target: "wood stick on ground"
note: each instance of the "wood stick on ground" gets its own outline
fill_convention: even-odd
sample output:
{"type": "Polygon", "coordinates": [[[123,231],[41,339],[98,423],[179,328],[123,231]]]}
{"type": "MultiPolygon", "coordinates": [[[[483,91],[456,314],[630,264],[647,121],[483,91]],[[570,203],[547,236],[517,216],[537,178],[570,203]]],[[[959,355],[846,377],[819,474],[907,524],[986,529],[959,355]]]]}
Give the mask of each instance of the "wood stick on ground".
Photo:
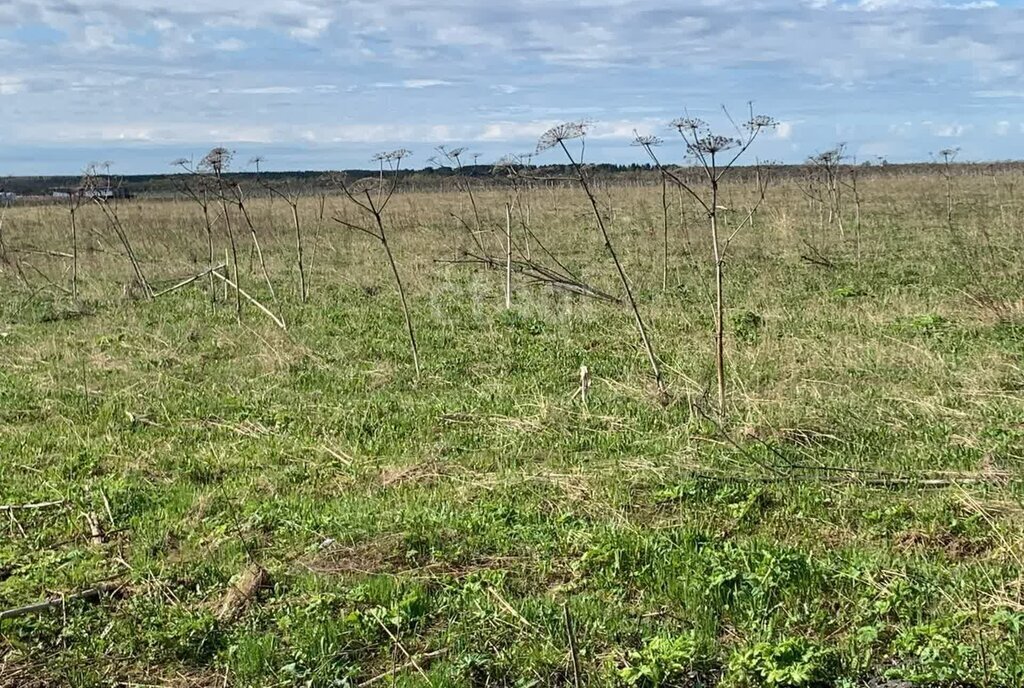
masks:
{"type": "Polygon", "coordinates": [[[252,602],[259,590],[269,585],[270,581],[269,575],[265,569],[256,563],[252,563],[240,574],[236,581],[230,584],[219,604],[216,613],[217,618],[221,621],[231,621],[241,615],[242,611],[252,602]]]}
{"type": "Polygon", "coordinates": [[[1020,481],[997,476],[968,476],[953,478],[925,478],[903,477],[863,478],[824,475],[777,475],[771,476],[735,474],[721,474],[708,472],[690,471],[689,476],[695,479],[712,481],[727,482],[771,484],[826,484],[889,488],[901,487],[938,488],[968,485],[1019,484],[1020,481]]]}
{"type": "Polygon", "coordinates": [[[90,511],[83,514],[90,531],[90,539],[93,545],[100,545],[104,543],[106,538],[103,530],[100,524],[99,519],[95,512],[90,511]]]}
{"type": "Polygon", "coordinates": [[[104,506],[109,522],[112,528],[116,528],[116,526],[111,507],[109,500],[104,490],[101,487],[99,491],[104,505],[104,506]]]}
{"type": "Polygon", "coordinates": [[[212,274],[229,286],[234,289],[243,297],[255,306],[274,321],[282,330],[287,330],[285,322],[248,293],[243,290],[234,282],[227,277],[214,270],[209,274],[212,274]]]}
{"type": "Polygon", "coordinates": [[[0,505],[0,512],[11,512],[19,510],[32,510],[49,508],[63,505],[66,503],[62,500],[55,501],[51,501],[25,504],[0,505]]]}
{"type": "Polygon", "coordinates": [[[487,586],[485,589],[491,594],[502,608],[525,626],[529,628],[534,628],[534,625],[517,610],[492,586],[487,586]]]}
{"type": "Polygon", "coordinates": [[[65,606],[66,602],[75,600],[92,601],[98,601],[105,595],[112,594],[121,588],[121,583],[107,582],[77,593],[55,596],[44,601],[6,610],[0,611],[0,620],[14,618],[34,613],[38,613],[65,606]]]}
{"type": "Polygon", "coordinates": [[[7,250],[13,253],[17,253],[35,255],[43,255],[51,257],[66,258],[73,258],[73,254],[54,250],[45,250],[23,247],[9,247],[7,250]]]}
{"type": "Polygon", "coordinates": [[[179,282],[174,285],[153,294],[153,298],[173,292],[198,280],[214,271],[224,269],[226,268],[226,264],[222,264],[210,268],[202,272],[187,278],[179,282]]]}
{"type": "Polygon", "coordinates": [[[585,365],[581,365],[579,370],[580,380],[580,386],[578,390],[583,408],[586,410],[588,409],[588,394],[591,383],[591,378],[589,368],[585,365]]]}

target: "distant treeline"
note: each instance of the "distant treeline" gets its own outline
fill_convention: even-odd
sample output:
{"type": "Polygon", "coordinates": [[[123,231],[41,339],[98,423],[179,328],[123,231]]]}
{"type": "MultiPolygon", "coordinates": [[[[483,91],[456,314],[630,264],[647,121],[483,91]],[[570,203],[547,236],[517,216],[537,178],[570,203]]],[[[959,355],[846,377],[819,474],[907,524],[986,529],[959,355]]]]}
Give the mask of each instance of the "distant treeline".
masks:
{"type": "MultiPolygon", "coordinates": [[[[404,190],[425,191],[440,191],[454,189],[454,177],[475,179],[481,185],[502,183],[507,173],[490,165],[465,165],[461,171],[443,167],[428,167],[402,172],[402,186],[404,190]]],[[[330,186],[329,175],[341,174],[351,178],[378,175],[378,170],[353,169],[333,171],[246,172],[229,173],[228,177],[251,185],[261,181],[278,186],[290,185],[295,191],[324,189],[330,186]]],[[[111,185],[126,190],[130,195],[171,196],[177,192],[187,175],[186,174],[111,175],[111,185]]],[[[10,176],[0,178],[0,191],[25,196],[51,196],[55,190],[74,188],[81,184],[81,176],[10,176]]],[[[589,165],[593,180],[604,183],[645,185],[660,183],[660,174],[651,164],[620,165],[601,163],[589,165]]],[[[863,175],[894,176],[937,173],[941,164],[936,162],[900,164],[869,162],[853,166],[863,175]]],[[[538,184],[559,185],[573,181],[572,169],[565,165],[532,165],[520,169],[523,176],[536,180],[538,184]]],[[[978,163],[956,163],[951,166],[955,173],[963,175],[981,175],[1013,171],[1024,172],[1024,160],[978,163]]],[[[808,165],[780,165],[767,163],[761,167],[771,167],[773,174],[788,178],[797,178],[807,173],[808,165]]],[[[735,167],[734,181],[757,175],[756,166],[735,167]]],[[[698,167],[677,167],[687,175],[696,177],[703,174],[698,167]]]]}

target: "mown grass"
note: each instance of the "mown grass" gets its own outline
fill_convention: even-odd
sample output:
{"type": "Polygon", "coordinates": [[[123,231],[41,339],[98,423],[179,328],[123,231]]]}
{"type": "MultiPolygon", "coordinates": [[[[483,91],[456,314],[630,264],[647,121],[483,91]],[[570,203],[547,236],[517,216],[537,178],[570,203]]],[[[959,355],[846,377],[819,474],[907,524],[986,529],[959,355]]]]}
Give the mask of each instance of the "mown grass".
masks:
{"type": "MultiPolygon", "coordinates": [[[[926,685],[1017,686],[1024,682],[1021,463],[1024,434],[1020,203],[1010,174],[957,179],[957,225],[946,228],[944,186],[931,176],[864,179],[860,258],[848,217],[845,241],[789,185],[777,188],[752,230],[739,235],[728,263],[730,408],[724,430],[690,408],[714,379],[705,236],[689,210],[688,242],[674,229],[670,290],[661,291],[658,189],[610,188],[601,192],[673,394],[668,406],[659,405],[627,312],[616,306],[519,283],[512,311],[503,310],[502,275],[434,261],[452,257],[463,236],[446,212],[464,212],[457,197],[411,193],[395,199],[393,243],[408,281],[425,373],[415,379],[397,300],[378,245],[335,226],[324,229],[307,305],[298,304],[286,207],[254,201],[279,299],[274,303],[245,259],[245,286],[288,320],[287,333],[250,307],[239,326],[229,301],[210,305],[203,282],[152,301],[132,299],[129,268],[108,241],[99,213],[82,215],[86,233],[80,304],[69,302],[66,259],[15,250],[69,250],[61,207],[19,207],[7,213],[0,311],[0,503],[62,502],[54,507],[10,512],[0,534],[0,607],[11,608],[112,580],[124,585],[118,594],[0,622],[0,685],[363,685],[574,685],[564,608],[574,623],[583,685],[787,686],[926,685]],[[216,615],[225,591],[252,561],[267,569],[272,583],[233,619],[216,615]],[[595,377],[586,408],[574,393],[584,363],[595,377]],[[106,536],[94,542],[85,515],[97,517],[106,536]],[[809,241],[834,267],[807,262],[809,241]]],[[[204,240],[194,210],[183,203],[133,201],[120,211],[151,279],[169,281],[204,267],[204,240]]],[[[615,293],[615,281],[581,199],[573,190],[534,191],[533,227],[558,257],[599,287],[615,293]]],[[[504,195],[479,195],[497,224],[504,195]]],[[[747,190],[736,188],[726,204],[740,207],[747,190]]]]}

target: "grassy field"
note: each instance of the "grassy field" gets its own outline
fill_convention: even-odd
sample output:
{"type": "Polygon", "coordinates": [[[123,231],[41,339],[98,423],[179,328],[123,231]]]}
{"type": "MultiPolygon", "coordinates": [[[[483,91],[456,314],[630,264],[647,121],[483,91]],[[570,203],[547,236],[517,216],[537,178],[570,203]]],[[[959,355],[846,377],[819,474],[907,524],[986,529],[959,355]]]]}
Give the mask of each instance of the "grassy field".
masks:
{"type": "MultiPolygon", "coordinates": [[[[417,380],[387,259],[374,239],[327,221],[316,243],[313,199],[301,204],[311,273],[309,303],[298,298],[290,209],[280,200],[249,200],[277,297],[270,296],[237,215],[243,288],[287,322],[286,332],[248,303],[240,325],[218,282],[212,304],[205,279],[153,300],[141,298],[113,233],[96,206],[80,210],[80,298],[70,299],[69,216],[65,206],[14,207],[5,212],[0,283],[0,504],[53,504],[0,511],[0,609],[10,609],[110,584],[100,599],[66,599],[47,610],[0,620],[0,685],[465,686],[1018,686],[1024,684],[1024,489],[1024,206],[1018,173],[955,177],[953,225],[947,222],[945,181],[938,173],[862,178],[859,232],[849,201],[841,237],[792,182],[780,183],[730,249],[726,278],[729,405],[720,422],[706,392],[715,388],[708,237],[700,217],[671,194],[669,288],[661,284],[661,187],[603,187],[598,195],[665,372],[671,400],[660,404],[628,309],[515,279],[513,307],[504,309],[504,273],[449,262],[468,241],[453,214],[472,217],[467,197],[456,194],[398,194],[386,215],[419,340],[423,371],[417,380]],[[578,394],[580,365],[593,375],[586,406],[578,394]]],[[[131,200],[118,213],[150,280],[162,287],[207,267],[205,232],[194,203],[131,200]]],[[[563,187],[530,192],[531,227],[553,254],[593,286],[621,293],[584,195],[563,187]]],[[[491,189],[475,196],[486,222],[503,229],[505,193],[491,189]]],[[[726,221],[736,225],[753,189],[733,186],[725,191],[726,221]]],[[[327,215],[349,213],[343,198],[331,196],[327,215]]],[[[227,245],[218,223],[216,255],[227,245]]],[[[501,234],[484,237],[498,254],[501,234]]]]}

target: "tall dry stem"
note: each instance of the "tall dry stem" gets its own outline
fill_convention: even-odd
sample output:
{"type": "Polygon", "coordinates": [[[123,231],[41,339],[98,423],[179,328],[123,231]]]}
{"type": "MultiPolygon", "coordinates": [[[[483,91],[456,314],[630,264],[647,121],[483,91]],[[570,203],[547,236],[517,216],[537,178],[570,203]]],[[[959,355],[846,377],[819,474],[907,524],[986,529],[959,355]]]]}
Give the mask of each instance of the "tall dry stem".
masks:
{"type": "Polygon", "coordinates": [[[745,124],[745,132],[735,124],[727,111],[726,115],[737,131],[737,138],[713,133],[704,121],[689,117],[675,119],[670,126],[678,131],[684,142],[687,156],[696,161],[703,174],[704,193],[699,192],[679,174],[663,166],[654,152],[654,147],[661,142],[655,137],[636,135],[635,143],[644,148],[665,179],[670,180],[690,195],[701,207],[708,218],[715,280],[714,323],[715,367],[719,415],[725,416],[727,399],[725,349],[725,255],[729,242],[742,228],[753,221],[754,213],[764,199],[765,183],[759,176],[760,197],[754,207],[724,242],[720,234],[719,218],[723,208],[720,203],[720,186],[722,181],[763,130],[775,127],[777,122],[766,116],[754,114],[751,106],[750,118],[745,124]]]}
{"type": "Polygon", "coordinates": [[[399,185],[402,159],[410,155],[409,151],[402,149],[376,155],[374,160],[380,162],[380,174],[377,181],[377,191],[374,197],[366,186],[359,188],[348,185],[343,178],[339,178],[341,188],[349,200],[359,209],[372,218],[374,227],[367,227],[336,216],[333,219],[340,224],[373,237],[382,245],[398,292],[417,379],[421,376],[421,369],[416,336],[403,282],[389,242],[383,214],[399,185]],[[391,184],[385,184],[385,164],[391,174],[391,184]]]}
{"type": "Polygon", "coordinates": [[[589,201],[606,250],[613,262],[632,314],[657,385],[660,396],[664,399],[667,393],[659,364],[638,307],[628,278],[613,245],[594,192],[582,165],[571,153],[565,143],[566,140],[581,139],[585,136],[586,126],[583,122],[563,124],[551,129],[542,136],[538,144],[538,152],[557,146],[561,148],[574,171],[576,179],[589,201]]]}

